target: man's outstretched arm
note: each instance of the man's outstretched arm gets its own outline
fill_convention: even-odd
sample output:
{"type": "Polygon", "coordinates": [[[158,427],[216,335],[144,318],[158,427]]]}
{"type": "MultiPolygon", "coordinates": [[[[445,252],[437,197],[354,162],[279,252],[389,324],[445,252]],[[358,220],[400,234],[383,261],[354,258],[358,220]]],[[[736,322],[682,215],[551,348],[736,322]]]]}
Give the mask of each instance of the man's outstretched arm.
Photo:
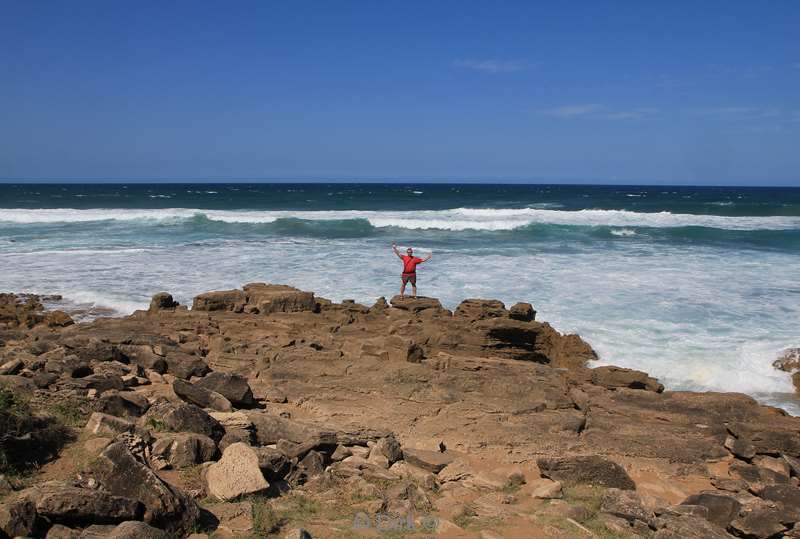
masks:
{"type": "Polygon", "coordinates": [[[400,253],[397,248],[397,246],[394,242],[392,245],[392,248],[397,257],[402,259],[402,255],[400,253]]]}
{"type": "Polygon", "coordinates": [[[422,262],[425,262],[431,259],[432,257],[432,252],[426,256],[426,257],[422,259],[422,262]]]}

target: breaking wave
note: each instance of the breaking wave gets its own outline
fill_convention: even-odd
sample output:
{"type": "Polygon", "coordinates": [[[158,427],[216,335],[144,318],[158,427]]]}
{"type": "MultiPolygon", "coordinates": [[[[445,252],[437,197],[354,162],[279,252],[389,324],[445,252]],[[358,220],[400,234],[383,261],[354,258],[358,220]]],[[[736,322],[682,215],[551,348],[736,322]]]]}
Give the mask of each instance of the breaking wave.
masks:
{"type": "Polygon", "coordinates": [[[573,226],[649,227],[654,228],[699,227],[729,230],[789,230],[800,229],[800,216],[730,216],[685,214],[666,212],[637,212],[626,210],[604,210],[588,209],[573,211],[537,208],[503,209],[460,208],[443,210],[402,211],[349,210],[333,211],[271,211],[217,210],[182,208],[160,209],[0,209],[0,222],[24,224],[47,223],[71,223],[101,221],[123,221],[140,220],[162,222],[177,222],[203,216],[208,220],[230,223],[272,223],[282,219],[293,219],[307,221],[335,221],[362,220],[377,228],[392,227],[419,230],[486,230],[491,231],[510,230],[534,224],[549,224],[573,226]]]}

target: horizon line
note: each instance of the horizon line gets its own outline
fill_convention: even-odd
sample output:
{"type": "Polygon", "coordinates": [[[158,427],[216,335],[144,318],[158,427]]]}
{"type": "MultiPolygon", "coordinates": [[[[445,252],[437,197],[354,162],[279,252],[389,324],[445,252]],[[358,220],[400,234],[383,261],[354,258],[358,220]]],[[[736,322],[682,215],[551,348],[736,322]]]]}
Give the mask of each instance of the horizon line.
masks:
{"type": "Polygon", "coordinates": [[[720,182],[698,183],[680,183],[640,180],[576,179],[558,180],[536,179],[501,179],[493,180],[478,178],[444,179],[429,179],[411,178],[407,179],[387,178],[292,178],[197,178],[187,179],[162,177],[155,178],[0,178],[0,185],[24,185],[28,184],[47,185],[91,185],[150,184],[171,185],[216,184],[325,184],[329,183],[358,185],[365,184],[453,185],[471,184],[476,185],[553,185],[576,186],[625,186],[648,187],[707,187],[800,188],[800,180],[776,183],[750,182],[726,183],[720,182]]]}

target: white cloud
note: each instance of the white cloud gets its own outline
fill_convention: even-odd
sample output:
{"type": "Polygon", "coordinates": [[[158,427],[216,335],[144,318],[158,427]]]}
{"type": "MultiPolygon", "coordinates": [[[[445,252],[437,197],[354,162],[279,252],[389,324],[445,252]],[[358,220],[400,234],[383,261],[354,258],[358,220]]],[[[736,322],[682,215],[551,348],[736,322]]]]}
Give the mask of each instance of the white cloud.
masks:
{"type": "Polygon", "coordinates": [[[563,119],[594,119],[617,120],[636,120],[646,118],[654,115],[658,113],[659,109],[651,107],[643,107],[628,109],[611,109],[603,105],[597,104],[573,104],[542,110],[541,113],[550,116],[563,119]]]}
{"type": "Polygon", "coordinates": [[[697,115],[706,116],[715,116],[742,120],[743,119],[754,119],[777,118],[783,115],[779,109],[772,107],[733,106],[721,107],[701,109],[695,112],[697,115]]]}
{"type": "Polygon", "coordinates": [[[479,71],[492,73],[513,72],[523,71],[533,66],[529,62],[522,60],[508,60],[486,59],[479,60],[475,59],[463,59],[454,61],[454,66],[479,71]]]}
{"type": "Polygon", "coordinates": [[[598,104],[572,104],[543,110],[542,113],[546,115],[565,119],[583,117],[601,111],[604,107],[598,104]]]}
{"type": "Polygon", "coordinates": [[[642,119],[658,113],[660,109],[649,107],[642,107],[629,110],[623,110],[610,112],[603,115],[604,119],[617,120],[629,120],[642,119]]]}

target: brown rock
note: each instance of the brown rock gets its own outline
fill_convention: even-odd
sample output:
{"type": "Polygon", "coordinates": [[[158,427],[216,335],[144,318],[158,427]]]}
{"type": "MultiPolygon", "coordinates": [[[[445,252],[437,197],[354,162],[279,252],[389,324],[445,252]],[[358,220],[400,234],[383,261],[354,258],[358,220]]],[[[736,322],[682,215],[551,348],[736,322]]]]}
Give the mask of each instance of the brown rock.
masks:
{"type": "Polygon", "coordinates": [[[257,456],[260,468],[265,478],[269,481],[276,481],[284,478],[292,470],[292,463],[280,450],[267,447],[253,447],[257,456]]]}
{"type": "Polygon", "coordinates": [[[558,481],[543,479],[540,484],[535,485],[531,494],[533,498],[542,499],[561,499],[563,496],[562,484],[558,481]]]}
{"type": "Polygon", "coordinates": [[[240,313],[243,312],[246,301],[245,291],[237,290],[210,292],[198,295],[193,299],[192,311],[228,311],[240,313]]]}
{"type": "Polygon", "coordinates": [[[179,305],[168,292],[160,292],[152,296],[149,308],[149,312],[155,312],[167,310],[173,310],[179,305]]]}
{"type": "Polygon", "coordinates": [[[231,500],[243,495],[257,493],[267,490],[269,486],[260,469],[258,457],[254,449],[242,443],[235,443],[226,448],[221,459],[209,467],[205,475],[208,494],[222,501],[231,500]]]}
{"type": "Polygon", "coordinates": [[[513,319],[526,322],[533,321],[536,315],[536,312],[531,304],[520,302],[512,306],[509,310],[509,317],[513,319]]]}
{"type": "Polygon", "coordinates": [[[414,298],[407,296],[401,298],[398,294],[390,300],[390,305],[394,308],[415,313],[419,313],[426,310],[442,310],[442,306],[438,299],[421,296],[414,298]]]}
{"type": "Polygon", "coordinates": [[[565,457],[559,458],[541,458],[536,460],[542,476],[559,481],[566,485],[587,484],[625,490],[635,490],[635,484],[628,474],[619,464],[596,455],[588,456],[565,457]]]}
{"type": "Polygon", "coordinates": [[[217,447],[213,440],[207,436],[195,433],[167,433],[159,435],[152,447],[152,457],[162,459],[174,468],[184,468],[212,460],[216,457],[217,447]]]}
{"type": "Polygon", "coordinates": [[[655,516],[652,511],[646,508],[644,503],[640,496],[634,492],[629,490],[622,490],[615,488],[610,488],[603,493],[602,497],[600,510],[631,522],[638,520],[650,526],[654,526],[655,516]]]}
{"type": "Polygon", "coordinates": [[[70,528],[60,524],[54,524],[48,531],[44,539],[81,539],[82,534],[80,530],[70,528]]]}
{"type": "Polygon", "coordinates": [[[243,287],[248,306],[255,307],[259,314],[265,314],[283,312],[315,312],[319,309],[313,292],[305,292],[293,287],[284,285],[270,285],[262,283],[251,283],[243,287]]]}
{"type": "Polygon", "coordinates": [[[759,497],[764,500],[775,503],[780,512],[780,521],[784,523],[796,522],[800,522],[800,488],[786,484],[774,485],[767,486],[759,493],[759,497]]]}
{"type": "Polygon", "coordinates": [[[195,527],[201,512],[194,501],[182,492],[161,480],[150,468],[137,461],[122,442],[116,442],[107,447],[94,462],[91,474],[108,493],[141,502],[145,508],[144,519],[147,523],[162,528],[175,535],[184,534],[195,527]]]}
{"type": "Polygon", "coordinates": [[[15,375],[19,373],[26,365],[19,359],[13,359],[5,363],[0,366],[0,375],[15,375]]]}
{"type": "Polygon", "coordinates": [[[169,351],[164,359],[166,366],[166,372],[182,379],[187,380],[193,377],[202,377],[210,370],[207,364],[200,357],[182,352],[176,351],[169,351]]]}
{"type": "Polygon", "coordinates": [[[372,450],[376,451],[383,455],[387,460],[389,465],[393,464],[399,460],[403,459],[403,452],[399,443],[393,435],[388,436],[378,440],[372,450]]]}
{"type": "Polygon", "coordinates": [[[592,383],[611,389],[622,388],[639,389],[661,393],[665,387],[655,379],[640,371],[611,366],[605,366],[592,369],[592,383]]]}
{"type": "Polygon", "coordinates": [[[139,419],[139,424],[146,428],[152,428],[156,430],[166,430],[174,432],[192,432],[210,437],[214,440],[220,440],[224,434],[224,430],[220,424],[202,409],[194,405],[186,403],[172,403],[165,401],[160,401],[153,404],[146,414],[139,419]]]}
{"type": "Polygon", "coordinates": [[[212,391],[198,385],[189,383],[176,378],[172,385],[172,389],[177,396],[188,403],[222,412],[231,412],[233,408],[229,400],[215,391],[212,391]]]}
{"type": "Polygon", "coordinates": [[[800,370],[800,348],[790,348],[783,351],[779,358],[772,363],[774,368],[790,373],[794,373],[800,370]]]}
{"type": "Polygon", "coordinates": [[[445,452],[445,453],[434,451],[419,449],[409,449],[407,448],[403,450],[403,458],[407,463],[435,474],[437,474],[453,461],[454,457],[445,452]]]}
{"type": "Polygon", "coordinates": [[[236,374],[221,372],[211,372],[206,375],[194,385],[220,394],[226,398],[232,404],[238,407],[243,407],[247,408],[252,407],[256,404],[254,398],[251,387],[245,378],[236,374]]]}
{"type": "Polygon", "coordinates": [[[36,486],[22,493],[35,503],[37,514],[45,517],[52,522],[68,525],[111,524],[141,518],[143,511],[143,507],[138,501],[123,497],[111,495],[102,491],[75,487],[62,483],[51,482],[36,486]]]}
{"type": "Polygon", "coordinates": [[[734,461],[729,468],[729,473],[735,478],[741,479],[747,483],[750,490],[757,492],[769,485],[787,484],[790,479],[786,476],[769,469],[749,464],[739,461],[734,461]]]}
{"type": "Polygon", "coordinates": [[[143,395],[131,392],[106,392],[98,398],[93,407],[98,412],[123,418],[137,418],[144,414],[149,407],[149,403],[143,395]]]}
{"type": "Polygon", "coordinates": [[[0,503],[0,530],[10,537],[29,537],[34,535],[34,532],[37,528],[38,520],[35,505],[32,501],[23,498],[3,503],[0,503]]]}
{"type": "Polygon", "coordinates": [[[725,441],[724,446],[735,456],[741,459],[748,460],[752,459],[756,454],[755,448],[748,442],[746,440],[734,438],[733,436],[728,436],[725,441]]]}
{"type": "Polygon", "coordinates": [[[784,476],[789,477],[791,474],[791,468],[786,459],[760,455],[753,459],[753,464],[759,467],[767,469],[784,476]]]}
{"type": "Polygon", "coordinates": [[[787,526],[781,522],[782,513],[775,505],[768,502],[758,501],[747,504],[743,507],[740,514],[732,521],[730,525],[734,533],[742,537],[757,539],[766,539],[774,537],[787,529],[787,526]]]}
{"type": "Polygon", "coordinates": [[[466,299],[459,304],[453,314],[454,318],[462,318],[468,321],[473,321],[499,317],[505,317],[509,314],[503,303],[497,300],[485,299],[466,299]]]}
{"type": "Polygon", "coordinates": [[[708,508],[708,513],[707,520],[723,528],[727,528],[733,519],[738,515],[741,505],[734,497],[722,492],[714,491],[701,492],[703,493],[690,496],[681,504],[684,505],[702,506],[708,508]]]}

